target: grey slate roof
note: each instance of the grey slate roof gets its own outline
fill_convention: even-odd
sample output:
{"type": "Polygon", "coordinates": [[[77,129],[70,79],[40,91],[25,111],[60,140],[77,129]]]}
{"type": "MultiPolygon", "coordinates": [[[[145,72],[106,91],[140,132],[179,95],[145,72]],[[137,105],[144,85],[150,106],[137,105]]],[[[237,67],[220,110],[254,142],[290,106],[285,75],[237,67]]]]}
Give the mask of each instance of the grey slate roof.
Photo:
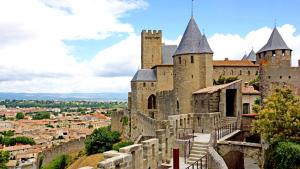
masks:
{"type": "Polygon", "coordinates": [[[163,64],[173,64],[173,60],[172,56],[173,56],[177,48],[177,45],[162,45],[162,56],[163,64]]]}
{"type": "Polygon", "coordinates": [[[252,61],[256,61],[256,55],[254,51],[255,50],[251,50],[251,51],[247,57],[246,60],[252,61]]]}
{"type": "Polygon", "coordinates": [[[247,60],[247,54],[245,54],[241,60],[247,60]]]}
{"type": "Polygon", "coordinates": [[[192,16],[185,31],[182,38],[180,43],[174,55],[174,56],[176,55],[192,53],[200,53],[200,46],[199,46],[202,36],[200,31],[193,17],[192,16]]]}
{"type": "Polygon", "coordinates": [[[272,50],[281,49],[286,49],[291,50],[286,44],[282,37],[278,31],[276,27],[273,30],[273,31],[266,45],[261,48],[257,53],[259,53],[272,50]]]}
{"type": "Polygon", "coordinates": [[[203,35],[200,41],[200,43],[199,47],[200,53],[213,53],[212,49],[210,48],[209,44],[205,35],[203,35]]]}
{"type": "Polygon", "coordinates": [[[156,74],[155,70],[151,69],[141,69],[139,70],[138,70],[131,81],[133,82],[140,81],[156,81],[157,77],[156,79],[156,74]]]}

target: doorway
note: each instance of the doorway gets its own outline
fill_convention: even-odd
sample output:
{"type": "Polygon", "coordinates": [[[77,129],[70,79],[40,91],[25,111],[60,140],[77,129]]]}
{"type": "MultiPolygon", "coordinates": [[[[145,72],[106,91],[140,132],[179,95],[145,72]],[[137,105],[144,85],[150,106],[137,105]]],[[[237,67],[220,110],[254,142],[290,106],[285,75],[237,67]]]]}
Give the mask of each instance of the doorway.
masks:
{"type": "Polygon", "coordinates": [[[227,89],[226,92],[226,116],[229,117],[234,117],[235,111],[236,94],[236,89],[227,89]]]}

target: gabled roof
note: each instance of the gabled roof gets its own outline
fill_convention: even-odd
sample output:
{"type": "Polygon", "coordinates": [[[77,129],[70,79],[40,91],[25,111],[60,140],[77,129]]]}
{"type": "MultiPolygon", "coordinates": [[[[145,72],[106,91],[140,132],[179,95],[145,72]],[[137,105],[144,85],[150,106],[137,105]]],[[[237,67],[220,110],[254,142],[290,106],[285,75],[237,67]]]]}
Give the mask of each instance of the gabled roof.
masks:
{"type": "Polygon", "coordinates": [[[202,36],[202,35],[193,17],[192,16],[185,31],[182,38],[180,43],[174,55],[174,56],[182,54],[200,53],[201,52],[200,48],[200,44],[199,46],[202,36]]]}
{"type": "Polygon", "coordinates": [[[200,53],[213,53],[212,49],[211,49],[209,44],[205,35],[203,35],[200,41],[200,47],[199,45],[200,51],[200,53]]]}
{"type": "Polygon", "coordinates": [[[291,50],[286,44],[282,37],[278,31],[276,27],[273,30],[273,31],[266,45],[261,48],[257,53],[259,53],[272,50],[283,49],[291,50]]]}
{"type": "Polygon", "coordinates": [[[156,74],[154,70],[152,69],[141,69],[139,70],[138,70],[131,81],[131,82],[142,81],[156,81],[156,74]]]}
{"type": "Polygon", "coordinates": [[[255,50],[251,50],[251,51],[247,57],[246,60],[251,61],[256,61],[256,55],[254,51],[255,50]]]}
{"type": "Polygon", "coordinates": [[[163,64],[173,64],[173,60],[172,56],[173,56],[177,48],[177,45],[162,45],[162,56],[163,64]]]}

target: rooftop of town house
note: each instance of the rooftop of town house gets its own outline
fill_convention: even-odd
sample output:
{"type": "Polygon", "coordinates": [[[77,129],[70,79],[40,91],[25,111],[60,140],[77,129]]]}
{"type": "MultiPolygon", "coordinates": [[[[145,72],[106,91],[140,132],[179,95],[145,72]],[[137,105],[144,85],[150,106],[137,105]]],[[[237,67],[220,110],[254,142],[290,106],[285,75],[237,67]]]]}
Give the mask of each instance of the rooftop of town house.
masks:
{"type": "Polygon", "coordinates": [[[197,94],[210,93],[214,93],[225,88],[237,83],[241,82],[243,80],[237,80],[226,84],[218,85],[216,85],[205,88],[199,90],[194,92],[193,94],[197,94]]]}

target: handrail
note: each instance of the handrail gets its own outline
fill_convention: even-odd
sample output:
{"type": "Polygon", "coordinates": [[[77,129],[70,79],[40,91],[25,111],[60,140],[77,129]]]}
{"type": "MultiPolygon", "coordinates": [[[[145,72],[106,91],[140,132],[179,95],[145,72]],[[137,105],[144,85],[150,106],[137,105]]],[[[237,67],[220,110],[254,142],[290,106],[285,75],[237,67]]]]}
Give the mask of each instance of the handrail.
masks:
{"type": "Polygon", "coordinates": [[[208,157],[209,156],[205,155],[204,156],[200,158],[200,159],[196,161],[192,164],[186,168],[184,169],[207,169],[208,167],[208,157]],[[204,164],[204,159],[206,160],[204,164]]]}
{"type": "Polygon", "coordinates": [[[237,122],[232,122],[234,123],[227,124],[219,128],[215,129],[216,140],[218,140],[227,135],[231,133],[236,130],[237,130],[237,122]]]}

